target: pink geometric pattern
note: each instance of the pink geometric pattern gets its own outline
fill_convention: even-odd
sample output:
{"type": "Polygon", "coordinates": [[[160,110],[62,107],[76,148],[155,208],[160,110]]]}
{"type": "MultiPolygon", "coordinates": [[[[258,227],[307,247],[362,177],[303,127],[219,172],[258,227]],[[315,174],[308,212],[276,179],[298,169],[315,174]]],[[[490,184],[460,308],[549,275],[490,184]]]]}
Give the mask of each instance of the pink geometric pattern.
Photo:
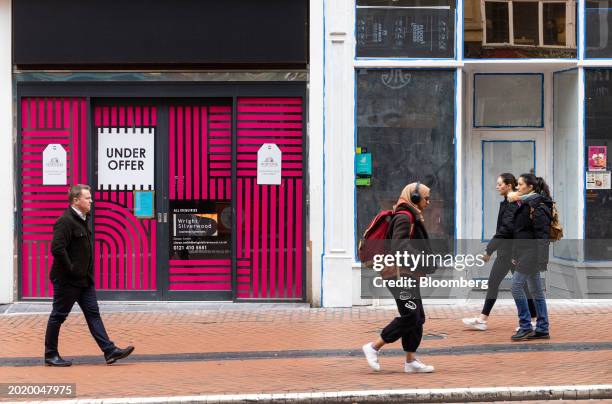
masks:
{"type": "Polygon", "coordinates": [[[303,140],[303,106],[301,98],[239,98],[237,124],[237,276],[237,298],[242,299],[301,299],[303,295],[302,285],[303,269],[303,203],[303,170],[302,154],[303,140]],[[281,185],[257,185],[257,152],[264,143],[275,143],[282,152],[282,176],[281,185]]]}
{"type": "Polygon", "coordinates": [[[25,299],[50,298],[53,292],[49,279],[49,273],[53,260],[50,250],[54,222],[68,206],[68,185],[42,185],[42,152],[49,143],[60,143],[67,152],[67,184],[85,183],[87,179],[86,138],[87,116],[85,99],[79,98],[36,98],[22,98],[21,105],[20,139],[21,147],[21,221],[22,225],[21,286],[21,296],[25,299]]]}
{"type": "MultiPolygon", "coordinates": [[[[156,219],[139,219],[133,215],[133,191],[95,191],[94,242],[94,263],[96,288],[100,290],[115,291],[153,291],[157,289],[156,250],[156,219]]],[[[157,123],[157,108],[152,106],[115,105],[111,106],[98,106],[94,108],[95,134],[98,128],[123,128],[127,127],[146,128],[154,128],[157,123]]]]}

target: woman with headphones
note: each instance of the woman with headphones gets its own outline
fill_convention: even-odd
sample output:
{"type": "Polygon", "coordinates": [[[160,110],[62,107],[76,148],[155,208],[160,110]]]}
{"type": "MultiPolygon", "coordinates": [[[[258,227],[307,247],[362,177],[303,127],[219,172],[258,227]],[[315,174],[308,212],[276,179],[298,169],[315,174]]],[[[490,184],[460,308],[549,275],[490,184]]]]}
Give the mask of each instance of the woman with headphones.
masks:
{"type": "MultiPolygon", "coordinates": [[[[400,316],[392,320],[382,331],[376,341],[365,344],[362,348],[369,366],[376,371],[380,371],[380,365],[378,359],[379,350],[385,345],[396,341],[401,338],[403,350],[407,353],[403,371],[410,373],[430,373],[434,371],[434,367],[423,363],[416,358],[415,354],[421,342],[425,317],[417,280],[416,287],[406,288],[390,289],[395,299],[400,316]]],[[[417,182],[408,185],[404,188],[394,208],[394,214],[389,225],[386,239],[391,240],[391,251],[413,250],[408,239],[421,239],[425,249],[431,250],[427,241],[428,235],[424,223],[422,212],[429,204],[430,194],[430,188],[417,182]],[[396,214],[401,211],[406,211],[410,214],[396,214]]],[[[418,277],[418,270],[409,275],[413,277],[418,277]]],[[[421,271],[427,269],[420,267],[421,271]]]]}

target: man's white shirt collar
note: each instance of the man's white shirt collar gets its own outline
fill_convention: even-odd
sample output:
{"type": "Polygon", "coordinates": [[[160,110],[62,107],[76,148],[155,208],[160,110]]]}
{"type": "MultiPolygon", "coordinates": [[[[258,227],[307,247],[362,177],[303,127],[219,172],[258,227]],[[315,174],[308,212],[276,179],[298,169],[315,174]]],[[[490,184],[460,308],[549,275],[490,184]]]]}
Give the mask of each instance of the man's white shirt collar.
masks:
{"type": "Polygon", "coordinates": [[[83,221],[86,221],[86,216],[78,209],[71,205],[71,207],[83,221]]]}

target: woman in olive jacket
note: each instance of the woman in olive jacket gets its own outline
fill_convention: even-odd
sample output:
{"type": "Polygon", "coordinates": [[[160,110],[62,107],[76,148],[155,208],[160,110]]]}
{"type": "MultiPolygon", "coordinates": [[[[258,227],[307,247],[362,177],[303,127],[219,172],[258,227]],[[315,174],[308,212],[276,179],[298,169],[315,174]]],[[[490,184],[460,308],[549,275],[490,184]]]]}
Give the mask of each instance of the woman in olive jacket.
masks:
{"type": "MultiPolygon", "coordinates": [[[[430,272],[431,268],[418,267],[420,268],[408,276],[416,280],[416,287],[390,289],[395,299],[400,316],[395,318],[384,328],[376,341],[365,344],[362,348],[370,367],[377,371],[381,370],[378,358],[379,350],[386,344],[394,342],[401,338],[403,350],[407,353],[404,368],[405,373],[430,373],[434,371],[434,367],[421,362],[414,356],[423,336],[423,325],[425,321],[425,314],[420,296],[418,278],[421,272],[430,272]]],[[[389,229],[386,237],[391,243],[390,251],[408,251],[412,254],[418,254],[425,250],[432,252],[428,242],[428,234],[425,227],[422,212],[429,204],[430,191],[428,187],[417,182],[409,184],[404,188],[398,201],[394,208],[395,212],[406,210],[411,214],[394,214],[389,225],[389,229]],[[414,242],[408,241],[414,238],[414,242]]]]}
{"type": "Polygon", "coordinates": [[[548,186],[543,179],[532,174],[524,174],[519,177],[518,184],[518,192],[509,195],[509,199],[516,202],[517,206],[513,223],[513,260],[516,265],[516,269],[513,276],[512,293],[518,311],[519,321],[519,330],[510,338],[514,341],[530,339],[549,339],[549,322],[543,284],[539,272],[546,271],[549,257],[550,231],[553,204],[548,186]],[[532,329],[526,295],[523,288],[526,282],[534,300],[537,313],[537,321],[535,331],[532,329]]]}

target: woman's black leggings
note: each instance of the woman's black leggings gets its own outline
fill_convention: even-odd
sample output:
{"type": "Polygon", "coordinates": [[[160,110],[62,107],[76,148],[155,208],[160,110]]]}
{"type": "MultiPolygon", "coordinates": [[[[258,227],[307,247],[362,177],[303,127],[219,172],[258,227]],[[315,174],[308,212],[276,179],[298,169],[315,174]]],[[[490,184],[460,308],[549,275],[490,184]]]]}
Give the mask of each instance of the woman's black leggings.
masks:
{"type": "Polygon", "coordinates": [[[396,297],[396,302],[400,316],[395,318],[382,330],[381,335],[382,340],[386,343],[391,343],[396,341],[401,338],[402,340],[402,347],[405,352],[416,352],[421,342],[423,334],[424,311],[420,297],[417,299],[401,299],[396,297]]]}
{"type": "MultiPolygon", "coordinates": [[[[488,288],[484,305],[483,304],[482,315],[489,315],[496,301],[501,283],[505,277],[512,269],[513,272],[513,266],[510,255],[507,256],[497,257],[494,262],[488,279],[488,288]]],[[[530,293],[526,284],[524,289],[528,300],[529,309],[532,318],[538,317],[537,316],[536,308],[530,293]]]]}

